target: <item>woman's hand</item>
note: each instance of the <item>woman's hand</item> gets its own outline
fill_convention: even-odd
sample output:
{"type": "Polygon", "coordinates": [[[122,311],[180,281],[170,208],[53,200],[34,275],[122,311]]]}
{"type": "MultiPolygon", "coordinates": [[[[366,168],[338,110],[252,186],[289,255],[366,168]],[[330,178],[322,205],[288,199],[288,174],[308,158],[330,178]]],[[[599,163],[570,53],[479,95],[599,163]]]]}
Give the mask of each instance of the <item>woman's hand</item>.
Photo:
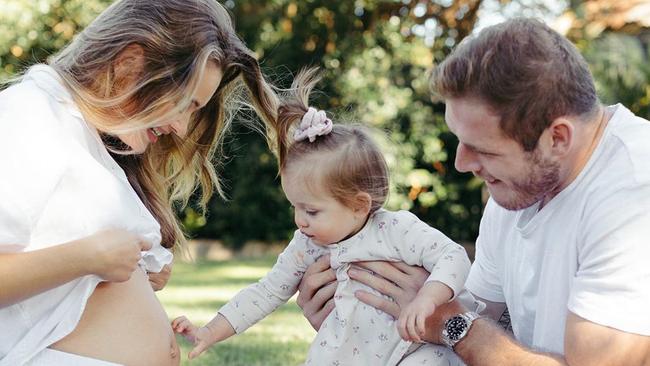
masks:
{"type": "Polygon", "coordinates": [[[318,331],[321,325],[324,320],[334,308],[335,304],[333,298],[337,285],[335,272],[330,267],[330,255],[325,255],[318,259],[315,263],[308,267],[298,287],[299,293],[297,299],[297,304],[302,308],[303,313],[314,329],[318,331]]]}
{"type": "Polygon", "coordinates": [[[160,272],[156,273],[157,272],[147,272],[148,279],[154,291],[158,291],[164,288],[168,281],[171,275],[171,263],[167,265],[164,265],[160,272]]]}
{"type": "Polygon", "coordinates": [[[348,274],[351,278],[369,286],[394,300],[392,301],[365,291],[357,291],[355,294],[359,300],[391,315],[395,318],[398,318],[402,309],[414,299],[418,291],[422,286],[430,273],[423,268],[415,266],[411,266],[401,262],[370,261],[355,263],[355,265],[361,268],[352,268],[348,270],[348,274]]]}
{"type": "Polygon", "coordinates": [[[128,280],[136,268],[141,257],[141,252],[151,248],[152,244],[140,236],[121,229],[111,229],[102,231],[78,241],[89,252],[88,259],[89,272],[97,275],[106,281],[113,282],[122,282],[128,280]]]}

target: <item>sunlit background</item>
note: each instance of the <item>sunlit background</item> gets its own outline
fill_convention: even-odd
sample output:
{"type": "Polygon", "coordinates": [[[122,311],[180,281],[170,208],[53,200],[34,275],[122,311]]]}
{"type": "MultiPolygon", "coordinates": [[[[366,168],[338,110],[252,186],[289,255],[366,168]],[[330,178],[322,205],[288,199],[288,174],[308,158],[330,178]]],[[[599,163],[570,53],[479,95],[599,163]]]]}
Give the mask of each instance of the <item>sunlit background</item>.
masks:
{"type": "MultiPolygon", "coordinates": [[[[650,101],[648,52],[650,17],[650,0],[627,0],[558,1],[546,0],[475,0],[385,1],[263,0],[229,1],[223,2],[232,14],[239,34],[261,59],[265,71],[278,85],[287,87],[293,74],[306,65],[318,65],[325,75],[313,104],[332,113],[336,122],[361,122],[377,128],[377,135],[389,161],[392,181],[388,208],[411,210],[424,220],[471,248],[476,237],[483,204],[482,182],[468,174],[458,174],[452,166],[457,142],[444,125],[444,105],[430,96],[427,79],[429,70],[446,56],[461,39],[482,28],[516,16],[537,16],[571,39],[588,60],[597,83],[598,93],[604,103],[623,103],[636,113],[648,118],[650,101]]],[[[227,141],[225,163],[220,170],[230,201],[213,198],[206,218],[189,206],[179,213],[189,233],[203,241],[193,255],[199,264],[177,263],[171,283],[159,295],[171,317],[184,313],[197,320],[206,322],[236,291],[265,274],[274,261],[272,254],[288,240],[293,230],[291,214],[276,179],[276,163],[259,136],[236,124],[227,141]]],[[[106,0],[0,0],[0,79],[6,80],[56,52],[111,2],[106,0]]],[[[283,365],[300,363],[314,334],[292,301],[258,326],[213,350],[195,364],[262,365],[283,365]]]]}

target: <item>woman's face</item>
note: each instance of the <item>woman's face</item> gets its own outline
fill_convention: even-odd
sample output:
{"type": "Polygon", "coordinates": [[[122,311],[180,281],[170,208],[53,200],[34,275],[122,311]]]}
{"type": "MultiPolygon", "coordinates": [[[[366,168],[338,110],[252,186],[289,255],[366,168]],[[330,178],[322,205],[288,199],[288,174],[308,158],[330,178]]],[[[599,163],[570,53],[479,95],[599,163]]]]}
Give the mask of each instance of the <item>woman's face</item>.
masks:
{"type": "Polygon", "coordinates": [[[221,68],[215,62],[208,62],[205,67],[203,77],[199,82],[198,88],[192,97],[190,107],[169,120],[163,122],[156,126],[149,128],[124,134],[118,134],[117,136],[120,140],[131,148],[133,153],[139,154],[144,153],[149,145],[157,142],[160,136],[173,133],[182,138],[186,135],[189,123],[192,115],[207,104],[216,91],[223,76],[221,68]]]}

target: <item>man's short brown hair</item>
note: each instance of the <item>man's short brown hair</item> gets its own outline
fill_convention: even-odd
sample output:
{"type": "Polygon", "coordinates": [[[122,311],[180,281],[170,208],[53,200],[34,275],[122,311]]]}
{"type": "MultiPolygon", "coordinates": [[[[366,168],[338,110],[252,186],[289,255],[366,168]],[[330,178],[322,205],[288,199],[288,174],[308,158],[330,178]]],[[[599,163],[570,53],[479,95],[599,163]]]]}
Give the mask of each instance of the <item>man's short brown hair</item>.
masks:
{"type": "Polygon", "coordinates": [[[584,117],[589,116],[597,110],[598,102],[592,77],[586,62],[574,45],[564,37],[537,19],[518,18],[484,29],[477,36],[465,40],[453,51],[451,55],[434,70],[431,81],[432,90],[445,98],[472,97],[484,102],[501,117],[500,126],[505,135],[517,140],[527,152],[534,150],[541,134],[556,118],[564,116],[584,117]]]}

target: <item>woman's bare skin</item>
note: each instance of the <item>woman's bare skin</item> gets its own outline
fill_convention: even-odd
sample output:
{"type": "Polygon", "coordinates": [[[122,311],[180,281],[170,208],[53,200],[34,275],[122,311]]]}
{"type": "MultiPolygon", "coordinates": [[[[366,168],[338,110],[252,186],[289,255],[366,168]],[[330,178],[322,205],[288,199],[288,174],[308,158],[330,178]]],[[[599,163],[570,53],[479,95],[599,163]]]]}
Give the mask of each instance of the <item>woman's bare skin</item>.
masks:
{"type": "Polygon", "coordinates": [[[61,351],[130,366],[171,365],[180,365],[180,352],[166,314],[153,291],[145,273],[138,268],[127,282],[101,282],[89,299],[81,319],[74,332],[49,347],[61,351]]]}

